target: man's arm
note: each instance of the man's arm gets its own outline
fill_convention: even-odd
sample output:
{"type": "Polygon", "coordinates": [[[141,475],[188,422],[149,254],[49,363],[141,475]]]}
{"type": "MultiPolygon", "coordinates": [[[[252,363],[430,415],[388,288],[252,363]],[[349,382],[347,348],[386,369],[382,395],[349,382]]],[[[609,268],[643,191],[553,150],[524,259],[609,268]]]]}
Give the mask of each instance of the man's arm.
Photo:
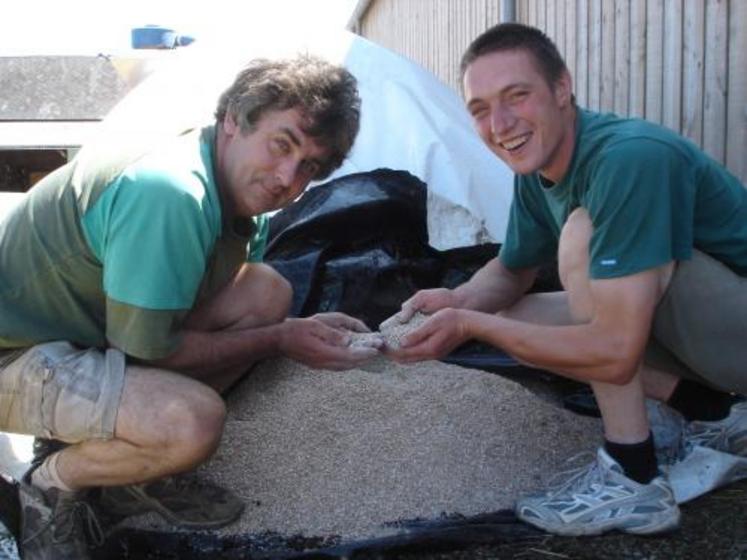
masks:
{"type": "Polygon", "coordinates": [[[443,308],[458,308],[493,313],[510,306],[520,298],[531,286],[537,274],[537,269],[510,270],[501,263],[500,259],[497,257],[492,259],[476,272],[469,281],[454,289],[439,288],[419,291],[402,305],[402,310],[398,315],[401,322],[407,322],[415,312],[419,311],[429,315],[443,308]]]}
{"type": "Polygon", "coordinates": [[[537,268],[511,270],[502,264],[499,257],[495,257],[478,270],[468,282],[458,287],[454,291],[460,308],[493,313],[509,307],[521,298],[532,285],[537,275],[537,268]]]}
{"type": "MultiPolygon", "coordinates": [[[[376,346],[350,346],[350,334],[345,330],[363,332],[367,330],[364,324],[353,318],[345,316],[344,325],[337,320],[334,325],[317,317],[301,319],[289,319],[277,324],[251,328],[225,329],[216,331],[182,330],[179,347],[168,357],[151,361],[154,366],[181,372],[197,378],[208,377],[214,372],[241,366],[248,366],[262,359],[283,355],[316,368],[333,369],[348,369],[378,353],[376,346]]],[[[338,320],[343,314],[335,314],[338,320]]]]}
{"type": "Polygon", "coordinates": [[[456,346],[468,339],[475,338],[501,348],[523,362],[581,380],[625,384],[633,377],[642,355],[648,338],[654,310],[662,292],[662,274],[666,266],[619,278],[590,281],[593,305],[592,318],[588,323],[565,326],[545,326],[467,310],[444,309],[403,340],[403,349],[396,354],[397,359],[412,361],[443,356],[456,346]]]}

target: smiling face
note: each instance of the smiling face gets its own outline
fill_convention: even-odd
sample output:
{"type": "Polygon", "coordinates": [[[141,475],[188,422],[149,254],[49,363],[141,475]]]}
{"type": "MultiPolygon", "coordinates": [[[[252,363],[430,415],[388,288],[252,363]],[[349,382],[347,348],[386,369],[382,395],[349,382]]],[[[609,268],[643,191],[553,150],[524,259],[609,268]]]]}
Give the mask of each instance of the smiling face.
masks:
{"type": "Polygon", "coordinates": [[[298,109],[269,111],[261,117],[252,131],[246,133],[242,132],[233,115],[228,112],[220,125],[217,141],[217,172],[221,186],[229,198],[234,215],[249,217],[286,206],[301,194],[319,170],[328,156],[328,149],[317,144],[304,130],[304,117],[298,109]]]}
{"type": "Polygon", "coordinates": [[[517,174],[530,174],[536,172],[554,182],[559,182],[568,168],[573,151],[575,110],[571,99],[571,81],[567,71],[551,88],[543,76],[536,68],[531,54],[524,50],[514,49],[491,52],[478,57],[467,68],[464,75],[465,100],[477,131],[487,146],[517,174]]]}

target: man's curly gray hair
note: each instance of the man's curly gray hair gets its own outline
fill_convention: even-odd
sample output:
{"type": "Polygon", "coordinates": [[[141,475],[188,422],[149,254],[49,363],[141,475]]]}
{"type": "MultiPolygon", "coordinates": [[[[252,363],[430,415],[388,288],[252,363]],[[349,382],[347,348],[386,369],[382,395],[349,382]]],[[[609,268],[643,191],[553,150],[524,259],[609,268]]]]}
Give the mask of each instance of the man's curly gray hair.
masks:
{"type": "Polygon", "coordinates": [[[254,130],[261,117],[268,111],[296,108],[300,110],[305,120],[303,131],[321,145],[329,149],[329,155],[314,178],[318,180],[323,179],[340,166],[353,144],[359,128],[361,102],[358,94],[356,78],[345,69],[314,56],[304,55],[291,59],[274,60],[255,59],[239,72],[232,85],[221,95],[215,113],[216,120],[221,123],[228,113],[234,117],[242,132],[246,134],[254,130]]]}

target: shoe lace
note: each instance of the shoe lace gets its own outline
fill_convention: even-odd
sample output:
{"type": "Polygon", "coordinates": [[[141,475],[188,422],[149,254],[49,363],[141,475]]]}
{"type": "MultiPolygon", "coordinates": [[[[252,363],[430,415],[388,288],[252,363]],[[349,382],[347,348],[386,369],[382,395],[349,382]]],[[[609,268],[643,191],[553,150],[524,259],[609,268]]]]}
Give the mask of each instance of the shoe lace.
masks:
{"type": "Polygon", "coordinates": [[[747,407],[743,398],[739,398],[732,405],[729,415],[722,420],[710,421],[696,421],[689,424],[687,430],[687,439],[694,445],[699,445],[720,451],[732,454],[744,455],[745,435],[746,435],[744,414],[747,407]]]}
{"type": "Polygon", "coordinates": [[[594,453],[586,451],[574,455],[565,461],[565,464],[577,464],[583,460],[583,464],[561,470],[552,477],[548,485],[549,488],[547,494],[552,497],[562,494],[574,488],[584,488],[589,487],[594,484],[603,481],[603,473],[601,469],[594,453]]]}
{"type": "Polygon", "coordinates": [[[730,437],[728,425],[701,426],[696,429],[689,425],[684,428],[680,437],[676,444],[663,448],[657,450],[657,459],[660,464],[670,466],[685,458],[693,449],[697,445],[720,451],[725,451],[729,449],[729,439],[730,437]]]}
{"type": "Polygon", "coordinates": [[[102,545],[105,539],[105,534],[92,507],[86,502],[82,500],[77,500],[68,505],[58,508],[48,521],[41,526],[37,531],[23,540],[23,545],[30,543],[46,531],[56,526],[62,527],[60,531],[53,536],[53,541],[57,543],[69,542],[83,529],[90,538],[90,542],[84,539],[88,547],[97,547],[102,545]]]}
{"type": "Polygon", "coordinates": [[[186,475],[180,475],[176,476],[171,476],[156,481],[150,484],[163,490],[172,489],[177,492],[204,489],[209,486],[206,482],[194,476],[186,475]]]}
{"type": "Polygon", "coordinates": [[[689,428],[686,432],[687,445],[691,447],[695,445],[699,445],[721,451],[725,451],[729,449],[729,430],[727,425],[723,424],[717,424],[696,431],[689,428]]]}

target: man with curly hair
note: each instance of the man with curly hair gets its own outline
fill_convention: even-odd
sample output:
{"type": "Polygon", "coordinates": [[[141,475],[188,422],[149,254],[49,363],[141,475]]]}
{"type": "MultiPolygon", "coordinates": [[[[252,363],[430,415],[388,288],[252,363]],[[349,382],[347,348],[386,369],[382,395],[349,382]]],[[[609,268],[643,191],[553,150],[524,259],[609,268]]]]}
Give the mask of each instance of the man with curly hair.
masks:
{"type": "Polygon", "coordinates": [[[20,546],[25,559],[88,557],[83,521],[92,514],[83,492],[100,487],[100,502],[121,515],[151,509],[186,528],[216,527],[236,519],[243,507],[233,495],[217,487],[181,484],[172,475],[189,471],[209,458],[219,445],[226,413],[220,393],[237,381],[255,361],[280,354],[319,368],[346,369],[370,357],[378,349],[349,346],[350,331],[367,330],[361,322],[340,313],[288,319],[292,293],[289,283],[261,260],[267,237],[268,212],[288,205],[314,180],[323,179],[342,164],[358,133],[360,105],[355,78],[348,72],[315,57],[251,61],[219,99],[215,123],[150,149],[104,145],[84,148],[75,159],[38,183],[0,226],[0,430],[63,442],[42,456],[21,481],[22,531],[20,546]]]}

